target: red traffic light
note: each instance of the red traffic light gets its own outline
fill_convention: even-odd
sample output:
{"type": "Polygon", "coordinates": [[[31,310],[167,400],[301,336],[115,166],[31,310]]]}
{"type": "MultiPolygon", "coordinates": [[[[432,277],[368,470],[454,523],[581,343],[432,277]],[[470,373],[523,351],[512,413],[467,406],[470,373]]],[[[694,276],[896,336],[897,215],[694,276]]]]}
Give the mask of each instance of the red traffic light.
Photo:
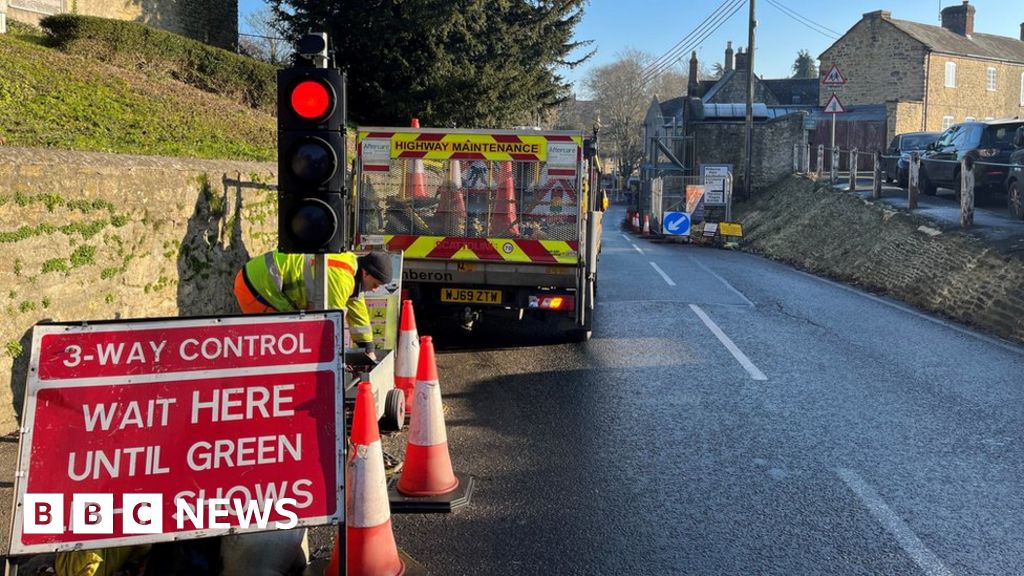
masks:
{"type": "Polygon", "coordinates": [[[297,83],[291,92],[291,102],[292,110],[300,117],[309,120],[315,120],[329,115],[333,106],[333,100],[330,89],[322,81],[306,79],[297,83]]]}

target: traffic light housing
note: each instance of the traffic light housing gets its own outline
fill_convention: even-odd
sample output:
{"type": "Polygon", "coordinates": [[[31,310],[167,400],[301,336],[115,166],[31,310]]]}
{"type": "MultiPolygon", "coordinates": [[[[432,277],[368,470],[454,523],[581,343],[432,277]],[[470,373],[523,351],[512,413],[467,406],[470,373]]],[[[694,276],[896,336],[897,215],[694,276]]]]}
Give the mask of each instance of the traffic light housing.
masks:
{"type": "Polygon", "coordinates": [[[338,69],[301,65],[278,71],[278,250],[285,253],[332,253],[344,251],[346,234],[345,201],[345,168],[346,164],[345,133],[346,102],[344,77],[338,69]]]}

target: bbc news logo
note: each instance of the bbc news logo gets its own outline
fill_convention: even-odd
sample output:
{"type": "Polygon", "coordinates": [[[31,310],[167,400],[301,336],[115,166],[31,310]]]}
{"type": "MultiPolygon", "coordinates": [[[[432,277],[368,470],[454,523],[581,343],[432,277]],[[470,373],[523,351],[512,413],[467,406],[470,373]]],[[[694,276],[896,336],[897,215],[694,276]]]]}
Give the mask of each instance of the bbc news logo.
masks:
{"type": "MultiPolygon", "coordinates": [[[[38,493],[24,495],[23,534],[65,534],[114,535],[115,516],[121,515],[120,534],[127,535],[160,534],[165,532],[163,511],[164,497],[160,494],[123,494],[120,508],[115,508],[114,494],[75,494],[72,498],[70,513],[66,515],[64,494],[38,493]]],[[[193,503],[178,497],[175,501],[174,527],[175,531],[188,530],[227,529],[235,526],[245,529],[252,527],[259,529],[289,529],[298,526],[298,517],[294,510],[298,506],[295,498],[283,498],[263,501],[220,498],[198,499],[193,503]],[[272,513],[288,519],[269,521],[272,513]],[[227,522],[230,517],[235,517],[236,523],[227,522]]]]}

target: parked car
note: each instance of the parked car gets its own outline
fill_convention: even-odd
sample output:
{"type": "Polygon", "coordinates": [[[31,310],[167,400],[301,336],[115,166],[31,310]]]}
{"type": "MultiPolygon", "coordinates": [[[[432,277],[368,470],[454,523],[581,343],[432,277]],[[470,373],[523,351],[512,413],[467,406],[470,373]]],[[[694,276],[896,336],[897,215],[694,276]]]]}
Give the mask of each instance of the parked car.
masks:
{"type": "Polygon", "coordinates": [[[1009,170],[1006,166],[998,166],[992,164],[1008,164],[1013,150],[1013,139],[1018,129],[1024,125],[1024,119],[1017,118],[1009,120],[985,121],[971,121],[955,125],[941,134],[936,142],[923,154],[920,179],[922,193],[933,196],[939,186],[951,189],[959,196],[961,184],[960,169],[962,159],[970,157],[975,163],[974,173],[976,195],[1004,193],[1009,170]]]}
{"type": "Polygon", "coordinates": [[[937,132],[910,132],[896,135],[893,139],[882,158],[884,178],[888,182],[897,182],[899,186],[906,187],[908,182],[910,157],[913,152],[923,153],[929,145],[936,141],[941,133],[937,132]]]}
{"type": "Polygon", "coordinates": [[[1009,163],[1013,165],[1009,170],[1009,175],[1007,179],[1007,202],[1010,213],[1017,218],[1024,219],[1024,127],[1020,127],[1016,132],[1014,143],[1015,148],[1010,157],[1009,163]]]}

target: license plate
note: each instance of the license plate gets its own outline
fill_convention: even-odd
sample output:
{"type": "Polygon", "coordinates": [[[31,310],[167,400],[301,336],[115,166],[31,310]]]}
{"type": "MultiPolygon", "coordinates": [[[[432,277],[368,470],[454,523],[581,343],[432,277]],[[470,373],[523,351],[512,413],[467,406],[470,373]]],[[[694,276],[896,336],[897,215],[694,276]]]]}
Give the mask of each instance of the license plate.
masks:
{"type": "Polygon", "coordinates": [[[498,290],[464,289],[462,288],[442,288],[440,301],[450,303],[494,304],[502,304],[502,291],[498,290]]]}

